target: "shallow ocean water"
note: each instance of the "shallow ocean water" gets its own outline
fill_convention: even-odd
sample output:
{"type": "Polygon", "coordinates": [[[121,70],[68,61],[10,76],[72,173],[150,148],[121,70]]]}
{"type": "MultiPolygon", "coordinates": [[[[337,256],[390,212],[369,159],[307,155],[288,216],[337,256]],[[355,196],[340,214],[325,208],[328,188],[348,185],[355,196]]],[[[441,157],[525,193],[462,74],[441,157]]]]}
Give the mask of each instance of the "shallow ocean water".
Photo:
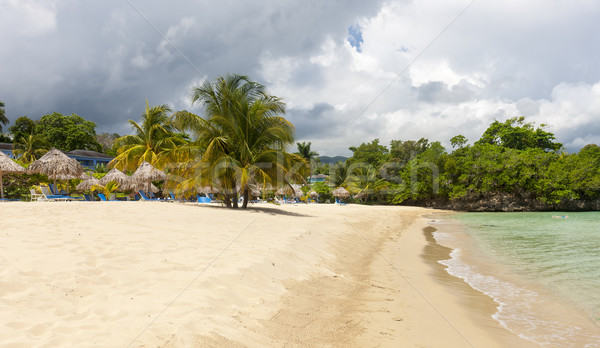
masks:
{"type": "Polygon", "coordinates": [[[444,226],[444,222],[434,225],[439,230],[434,234],[439,243],[453,248],[451,259],[439,261],[447,267],[447,272],[463,279],[474,288],[492,297],[498,304],[498,312],[493,316],[505,327],[527,339],[549,346],[575,346],[600,347],[600,212],[563,213],[539,212],[535,213],[466,213],[453,215],[447,223],[454,227],[444,226]]]}

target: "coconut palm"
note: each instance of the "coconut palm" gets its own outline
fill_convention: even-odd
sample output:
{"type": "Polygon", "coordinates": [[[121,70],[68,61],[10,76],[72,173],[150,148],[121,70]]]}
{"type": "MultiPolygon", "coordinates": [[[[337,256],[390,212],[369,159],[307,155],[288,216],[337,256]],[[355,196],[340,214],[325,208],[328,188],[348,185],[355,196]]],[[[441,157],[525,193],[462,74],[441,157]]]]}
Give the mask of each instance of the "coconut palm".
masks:
{"type": "MultiPolygon", "coordinates": [[[[316,152],[311,150],[311,142],[305,143],[307,142],[301,142],[303,143],[296,142],[298,152],[295,153],[305,159],[308,164],[312,164],[312,160],[318,156],[320,155],[316,152]]],[[[312,173],[312,167],[308,174],[309,178],[312,173]]]]}
{"type": "Polygon", "coordinates": [[[166,104],[152,107],[146,102],[145,112],[141,116],[141,121],[139,124],[132,120],[128,121],[136,133],[135,135],[128,135],[118,138],[116,142],[118,149],[118,155],[108,165],[124,170],[135,170],[139,165],[145,161],[158,168],[163,168],[166,162],[167,158],[161,154],[169,149],[173,149],[179,144],[183,143],[183,139],[175,135],[173,127],[169,122],[168,114],[172,109],[166,104]]]}
{"type": "Polygon", "coordinates": [[[244,198],[243,208],[247,207],[250,194],[250,184],[254,183],[261,187],[271,184],[276,187],[278,177],[287,183],[301,179],[306,170],[306,162],[299,156],[285,152],[285,148],[293,143],[294,129],[293,125],[279,115],[285,113],[285,105],[279,98],[269,95],[263,85],[249,80],[247,76],[229,75],[218,79],[213,83],[208,81],[193,90],[193,103],[200,102],[206,113],[206,119],[186,112],[173,115],[173,121],[178,127],[192,132],[195,136],[194,147],[198,149],[195,153],[186,148],[185,155],[195,154],[198,158],[195,164],[189,167],[189,172],[195,174],[181,184],[191,186],[218,185],[224,193],[226,205],[236,207],[238,191],[244,198]]]}
{"type": "Polygon", "coordinates": [[[35,134],[33,133],[26,136],[23,136],[14,143],[14,147],[13,154],[23,163],[31,163],[38,159],[46,153],[48,144],[44,137],[40,134],[35,134]]]}
{"type": "Polygon", "coordinates": [[[296,153],[305,159],[309,162],[314,158],[320,155],[316,152],[311,150],[311,142],[305,143],[307,142],[301,142],[303,143],[296,142],[298,152],[296,153]]]}
{"type": "Polygon", "coordinates": [[[350,169],[351,174],[349,176],[347,180],[349,191],[355,194],[365,202],[368,200],[369,195],[378,193],[389,186],[389,182],[384,179],[380,179],[377,174],[377,170],[371,165],[361,165],[350,169]]]}
{"type": "Polygon", "coordinates": [[[350,173],[349,170],[350,166],[348,162],[340,162],[330,167],[330,174],[327,180],[335,187],[345,186],[347,184],[347,180],[350,173]]]}

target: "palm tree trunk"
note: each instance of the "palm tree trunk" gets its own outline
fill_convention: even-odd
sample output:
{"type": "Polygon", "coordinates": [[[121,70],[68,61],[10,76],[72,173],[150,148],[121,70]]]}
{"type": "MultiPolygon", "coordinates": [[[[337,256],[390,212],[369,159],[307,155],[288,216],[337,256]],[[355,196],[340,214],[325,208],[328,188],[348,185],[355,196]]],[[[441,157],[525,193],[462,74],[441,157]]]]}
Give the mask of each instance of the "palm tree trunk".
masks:
{"type": "Polygon", "coordinates": [[[238,204],[238,200],[237,187],[235,181],[232,186],[232,193],[231,193],[233,208],[235,209],[239,208],[238,204]]]}
{"type": "Polygon", "coordinates": [[[242,209],[246,209],[248,204],[249,198],[249,190],[247,186],[243,191],[243,196],[244,200],[243,202],[242,209]]]}
{"type": "Polygon", "coordinates": [[[4,192],[2,178],[2,173],[0,170],[0,198],[3,199],[4,199],[4,192]]]}
{"type": "Polygon", "coordinates": [[[234,192],[232,195],[233,204],[233,208],[236,209],[238,209],[239,208],[238,203],[238,196],[237,192],[234,192]]]}

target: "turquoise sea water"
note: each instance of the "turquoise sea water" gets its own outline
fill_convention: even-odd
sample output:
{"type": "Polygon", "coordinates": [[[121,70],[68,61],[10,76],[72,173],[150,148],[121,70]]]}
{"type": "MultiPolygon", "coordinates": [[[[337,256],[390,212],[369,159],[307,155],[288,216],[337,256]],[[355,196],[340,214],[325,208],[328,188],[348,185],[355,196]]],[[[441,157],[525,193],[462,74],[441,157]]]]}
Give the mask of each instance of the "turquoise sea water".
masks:
{"type": "Polygon", "coordinates": [[[500,305],[494,317],[506,327],[525,338],[548,346],[575,346],[600,347],[600,212],[562,213],[468,213],[453,215],[451,219],[459,223],[452,234],[439,227],[436,237],[440,243],[454,248],[450,260],[440,261],[447,266],[449,273],[462,278],[475,288],[491,296],[500,305]]]}

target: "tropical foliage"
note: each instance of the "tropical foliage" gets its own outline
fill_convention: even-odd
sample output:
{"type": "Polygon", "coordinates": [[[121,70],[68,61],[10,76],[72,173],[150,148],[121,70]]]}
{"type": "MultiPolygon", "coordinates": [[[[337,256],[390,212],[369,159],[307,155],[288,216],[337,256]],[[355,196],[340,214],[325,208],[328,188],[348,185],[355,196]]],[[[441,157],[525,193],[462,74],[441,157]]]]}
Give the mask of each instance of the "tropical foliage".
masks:
{"type": "Polygon", "coordinates": [[[183,144],[183,139],[175,135],[173,126],[169,121],[169,114],[172,110],[167,104],[149,107],[148,101],[146,104],[145,110],[141,117],[141,123],[129,120],[129,122],[136,134],[132,135],[127,135],[119,138],[115,141],[115,145],[118,149],[116,157],[111,161],[110,165],[123,171],[127,170],[134,171],[144,160],[159,169],[163,169],[166,163],[171,159],[167,154],[179,145],[183,144]]]}
{"type": "Polygon", "coordinates": [[[19,159],[21,162],[29,164],[38,159],[42,156],[48,151],[49,145],[45,138],[41,134],[31,133],[30,134],[21,136],[14,144],[14,148],[13,153],[17,159],[19,159]]]}
{"type": "Polygon", "coordinates": [[[41,117],[35,124],[35,133],[42,134],[50,146],[64,151],[81,150],[86,150],[101,151],[100,146],[96,140],[96,132],[95,130],[96,124],[77,115],[73,114],[66,116],[56,112],[41,117]]]}
{"type": "Polygon", "coordinates": [[[269,94],[263,85],[252,81],[248,77],[239,75],[230,75],[218,78],[215,82],[207,81],[193,90],[193,103],[200,103],[206,113],[204,118],[188,112],[176,113],[171,120],[178,129],[190,132],[194,140],[175,152],[179,163],[192,163],[191,165],[179,166],[175,170],[183,180],[178,183],[180,191],[188,190],[193,187],[208,186],[219,187],[225,198],[226,205],[237,207],[238,194],[244,198],[243,207],[245,208],[250,198],[250,185],[256,185],[264,189],[268,186],[275,187],[302,179],[302,175],[306,174],[307,164],[300,156],[286,152],[286,147],[293,143],[294,127],[283,117],[285,106],[281,99],[269,94]]]}
{"type": "Polygon", "coordinates": [[[8,124],[9,121],[5,114],[5,105],[1,100],[0,103],[0,133],[1,133],[4,125],[8,124]]]}

